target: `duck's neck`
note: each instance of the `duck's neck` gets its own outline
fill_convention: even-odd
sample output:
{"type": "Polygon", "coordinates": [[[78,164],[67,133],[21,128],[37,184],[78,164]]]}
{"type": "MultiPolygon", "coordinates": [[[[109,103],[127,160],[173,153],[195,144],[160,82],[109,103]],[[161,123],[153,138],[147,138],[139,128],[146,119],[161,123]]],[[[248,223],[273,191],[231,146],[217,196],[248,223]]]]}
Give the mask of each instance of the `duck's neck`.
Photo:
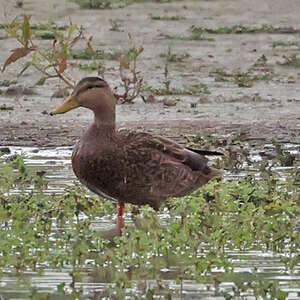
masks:
{"type": "Polygon", "coordinates": [[[107,132],[108,133],[114,133],[115,131],[115,112],[114,110],[112,111],[109,110],[105,112],[102,111],[104,110],[98,111],[99,110],[94,110],[94,120],[93,127],[103,133],[107,132]]]}

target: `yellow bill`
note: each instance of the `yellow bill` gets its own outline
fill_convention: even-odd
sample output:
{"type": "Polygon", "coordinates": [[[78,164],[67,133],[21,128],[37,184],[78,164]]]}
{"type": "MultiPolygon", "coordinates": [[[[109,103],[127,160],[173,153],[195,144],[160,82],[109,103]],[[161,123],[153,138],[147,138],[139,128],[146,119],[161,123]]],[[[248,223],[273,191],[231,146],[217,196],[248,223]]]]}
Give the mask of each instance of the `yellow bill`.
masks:
{"type": "Polygon", "coordinates": [[[55,110],[49,114],[51,115],[62,114],[67,112],[80,106],[80,105],[76,96],[72,95],[64,102],[64,103],[55,110]]]}

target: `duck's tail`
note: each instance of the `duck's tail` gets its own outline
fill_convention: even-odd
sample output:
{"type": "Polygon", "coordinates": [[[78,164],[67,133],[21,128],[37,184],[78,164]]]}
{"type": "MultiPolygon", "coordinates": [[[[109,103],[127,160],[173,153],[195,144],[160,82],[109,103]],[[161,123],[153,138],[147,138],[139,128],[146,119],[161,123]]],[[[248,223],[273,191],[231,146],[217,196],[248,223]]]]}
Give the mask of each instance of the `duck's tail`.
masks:
{"type": "Polygon", "coordinates": [[[188,147],[185,148],[189,150],[205,156],[222,156],[225,155],[221,152],[215,151],[206,150],[196,149],[188,147]]]}
{"type": "Polygon", "coordinates": [[[217,169],[210,167],[210,170],[209,175],[208,173],[210,179],[215,178],[220,178],[224,176],[224,171],[219,169],[217,169]]]}

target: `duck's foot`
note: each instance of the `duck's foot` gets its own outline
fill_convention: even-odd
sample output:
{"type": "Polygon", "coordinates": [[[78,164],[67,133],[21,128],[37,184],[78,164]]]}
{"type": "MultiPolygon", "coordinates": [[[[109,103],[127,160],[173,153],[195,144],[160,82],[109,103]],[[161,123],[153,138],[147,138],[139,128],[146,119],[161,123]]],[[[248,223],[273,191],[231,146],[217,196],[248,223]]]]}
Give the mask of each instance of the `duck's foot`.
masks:
{"type": "Polygon", "coordinates": [[[124,221],[123,216],[125,209],[125,207],[123,203],[118,203],[117,206],[117,223],[118,231],[121,236],[122,232],[122,228],[124,227],[124,221]]]}

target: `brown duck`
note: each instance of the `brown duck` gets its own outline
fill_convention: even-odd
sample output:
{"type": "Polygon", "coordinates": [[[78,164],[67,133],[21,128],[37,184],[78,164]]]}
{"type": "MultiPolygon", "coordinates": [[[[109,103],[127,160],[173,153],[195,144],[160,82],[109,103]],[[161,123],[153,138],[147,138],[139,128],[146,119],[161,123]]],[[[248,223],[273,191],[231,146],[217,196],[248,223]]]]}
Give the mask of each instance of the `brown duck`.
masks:
{"type": "Polygon", "coordinates": [[[91,109],[94,113],[95,119],[75,147],[72,157],[72,164],[74,172],[80,181],[96,194],[107,199],[118,201],[118,226],[123,227],[123,221],[124,203],[130,203],[138,205],[149,205],[156,210],[170,197],[179,197],[190,193],[206,183],[211,179],[221,175],[221,171],[207,166],[207,159],[202,155],[221,155],[217,152],[185,148],[170,140],[163,137],[143,132],[137,132],[126,130],[117,131],[115,127],[115,115],[116,99],[112,91],[104,80],[97,77],[87,77],[80,81],[67,101],[50,114],[61,114],[79,107],[85,107],[91,109]]]}

